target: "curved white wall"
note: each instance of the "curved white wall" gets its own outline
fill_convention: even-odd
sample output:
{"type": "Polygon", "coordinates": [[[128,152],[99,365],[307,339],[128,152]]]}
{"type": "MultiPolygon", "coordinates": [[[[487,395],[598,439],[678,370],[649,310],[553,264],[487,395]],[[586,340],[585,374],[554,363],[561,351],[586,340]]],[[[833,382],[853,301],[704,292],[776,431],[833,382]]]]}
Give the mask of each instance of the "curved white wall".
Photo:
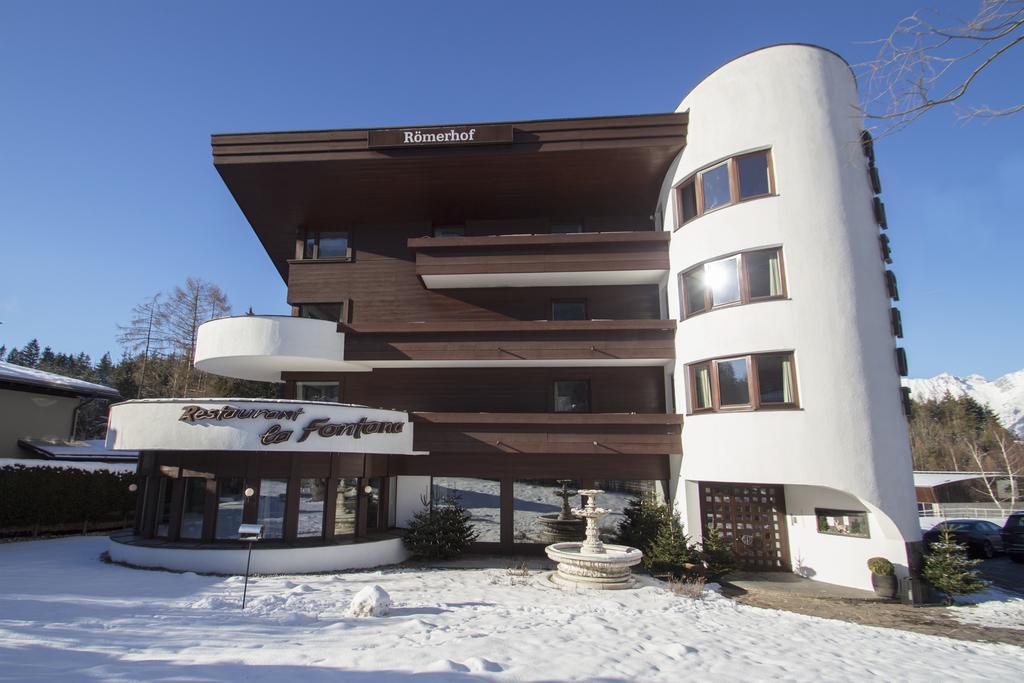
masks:
{"type": "Polygon", "coordinates": [[[238,316],[207,321],[198,328],[194,364],[199,369],[213,374],[247,380],[276,382],[281,381],[281,371],[314,372],[370,371],[366,366],[344,362],[344,335],[338,332],[337,323],[306,318],[283,316],[238,316]]]}
{"type": "Polygon", "coordinates": [[[859,143],[861,128],[854,81],[847,63],[825,49],[792,45],[769,48],[740,57],[712,73],[684,99],[678,110],[689,111],[688,140],[662,189],[661,200],[666,231],[675,225],[671,187],[702,167],[742,152],[771,147],[778,195],[757,199],[700,216],[674,232],[670,249],[671,273],[667,290],[669,314],[679,319],[678,273],[706,260],[758,247],[782,245],[789,298],[711,311],[680,323],[677,334],[676,406],[687,406],[686,364],[707,358],[764,351],[794,350],[801,410],[706,414],[686,418],[680,480],[799,484],[850,492],[875,512],[879,538],[893,562],[906,564],[906,555],[893,558],[891,540],[919,541],[906,420],[903,415],[885,283],[865,159],[859,143]]]}

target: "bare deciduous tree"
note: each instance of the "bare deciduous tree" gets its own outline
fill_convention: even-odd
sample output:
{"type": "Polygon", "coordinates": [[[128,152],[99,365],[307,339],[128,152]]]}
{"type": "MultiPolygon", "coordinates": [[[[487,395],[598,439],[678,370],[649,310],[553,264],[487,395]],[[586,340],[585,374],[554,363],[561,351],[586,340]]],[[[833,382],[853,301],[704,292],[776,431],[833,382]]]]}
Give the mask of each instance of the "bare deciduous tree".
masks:
{"type": "Polygon", "coordinates": [[[157,354],[161,351],[163,340],[160,336],[159,326],[161,318],[160,292],[145,301],[133,307],[131,320],[127,326],[118,326],[119,332],[117,340],[121,345],[132,352],[142,356],[140,375],[138,386],[137,398],[141,398],[144,392],[147,367],[151,354],[157,354]]]}
{"type": "Polygon", "coordinates": [[[168,342],[174,353],[182,358],[182,371],[181,384],[177,385],[178,377],[175,378],[176,390],[180,387],[180,394],[187,397],[192,389],[193,369],[196,341],[199,326],[208,320],[230,314],[231,307],[227,297],[217,285],[198,278],[188,277],[183,287],[176,286],[161,310],[160,325],[168,342]]]}
{"type": "MultiPolygon", "coordinates": [[[[982,0],[975,16],[967,20],[946,19],[932,12],[920,11],[900,21],[889,36],[877,42],[880,48],[876,58],[858,66],[867,74],[864,110],[865,117],[876,122],[876,128],[881,135],[901,129],[936,107],[964,101],[981,76],[1014,47],[1024,42],[1024,0],[982,0]]],[[[1024,110],[1024,101],[996,108],[971,103],[959,115],[963,119],[1006,117],[1024,110]]]]}

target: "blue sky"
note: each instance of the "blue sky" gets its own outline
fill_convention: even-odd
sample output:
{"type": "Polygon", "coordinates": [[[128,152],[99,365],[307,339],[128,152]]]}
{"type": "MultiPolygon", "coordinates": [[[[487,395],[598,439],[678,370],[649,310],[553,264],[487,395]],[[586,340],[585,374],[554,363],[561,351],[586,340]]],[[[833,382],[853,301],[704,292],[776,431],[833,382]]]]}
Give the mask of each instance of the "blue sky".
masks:
{"type": "MultiPolygon", "coordinates": [[[[210,133],[622,114],[670,111],[703,76],[732,57],[769,43],[820,43],[858,64],[875,54],[868,41],[885,36],[899,19],[925,4],[965,16],[974,12],[974,2],[628,2],[317,3],[311,2],[6,2],[0,9],[0,344],[21,345],[34,337],[57,350],[120,355],[114,337],[134,304],[193,275],[221,284],[238,312],[286,313],[285,288],[211,164],[210,133]]],[[[1020,201],[1024,164],[1024,115],[983,125],[958,123],[954,111],[942,109],[877,145],[913,376],[980,373],[990,378],[1024,367],[1021,268],[1024,240],[1020,201]]],[[[972,102],[996,105],[1019,102],[1023,88],[1024,47],[1018,47],[982,82],[972,102]]]]}

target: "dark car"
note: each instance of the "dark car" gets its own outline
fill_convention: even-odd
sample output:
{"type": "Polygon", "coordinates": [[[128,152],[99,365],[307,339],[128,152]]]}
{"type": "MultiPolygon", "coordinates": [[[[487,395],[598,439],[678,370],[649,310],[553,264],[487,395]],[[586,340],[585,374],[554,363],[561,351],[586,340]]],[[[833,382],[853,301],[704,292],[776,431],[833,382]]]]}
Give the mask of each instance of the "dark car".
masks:
{"type": "Polygon", "coordinates": [[[1002,530],[1002,539],[1005,551],[1014,562],[1020,563],[1024,563],[1024,512],[1015,512],[1009,516],[1002,530]]]}
{"type": "Polygon", "coordinates": [[[1003,530],[997,525],[986,520],[957,519],[944,521],[922,535],[926,549],[930,549],[931,544],[941,539],[941,531],[944,527],[949,529],[957,542],[966,546],[969,554],[976,557],[991,558],[998,552],[1003,550],[1003,530]]]}

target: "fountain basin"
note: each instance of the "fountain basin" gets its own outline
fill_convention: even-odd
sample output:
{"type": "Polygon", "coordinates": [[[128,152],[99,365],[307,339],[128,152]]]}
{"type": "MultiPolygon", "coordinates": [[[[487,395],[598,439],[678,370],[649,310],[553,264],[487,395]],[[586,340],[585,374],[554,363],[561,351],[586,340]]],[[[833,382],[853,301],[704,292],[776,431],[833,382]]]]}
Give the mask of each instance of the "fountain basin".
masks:
{"type": "Polygon", "coordinates": [[[575,518],[564,519],[557,513],[540,515],[534,520],[541,528],[541,540],[551,543],[583,541],[585,523],[583,519],[575,518]]]}
{"type": "Polygon", "coordinates": [[[586,552],[583,542],[554,543],[546,547],[545,551],[549,559],[558,563],[558,569],[550,577],[551,582],[563,587],[599,590],[615,590],[635,588],[636,583],[631,574],[631,568],[642,561],[643,554],[639,549],[620,545],[603,545],[603,553],[586,552]]]}

